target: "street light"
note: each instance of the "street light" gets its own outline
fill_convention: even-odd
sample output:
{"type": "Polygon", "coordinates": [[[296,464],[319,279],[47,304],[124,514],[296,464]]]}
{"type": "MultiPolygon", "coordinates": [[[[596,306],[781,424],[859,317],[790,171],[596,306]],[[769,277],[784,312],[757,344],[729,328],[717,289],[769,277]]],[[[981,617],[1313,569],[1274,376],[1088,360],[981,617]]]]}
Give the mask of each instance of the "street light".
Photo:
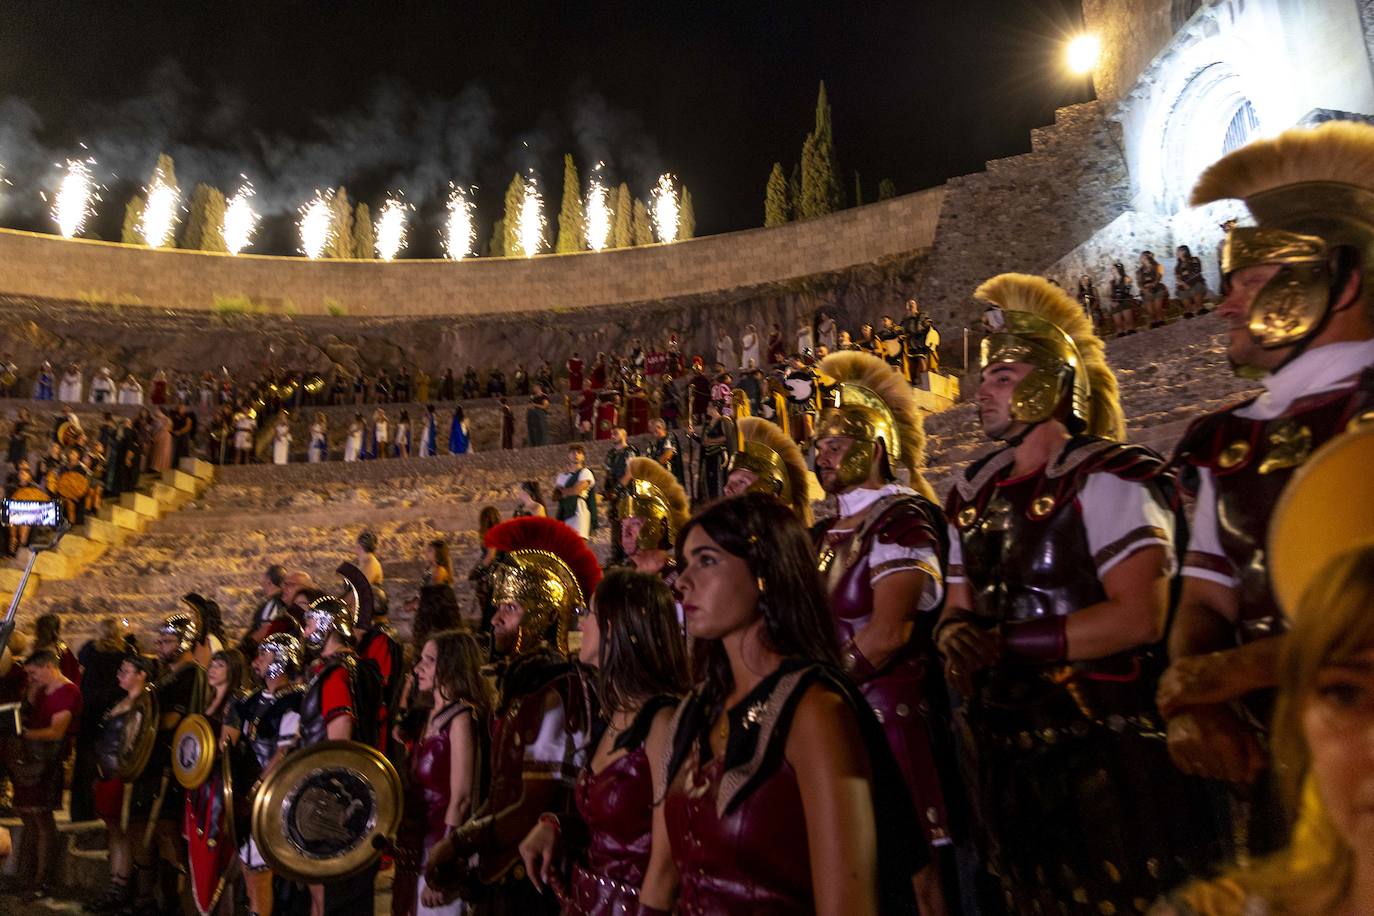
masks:
{"type": "Polygon", "coordinates": [[[1100,50],[1100,39],[1094,34],[1086,33],[1073,38],[1067,45],[1067,61],[1069,68],[1073,73],[1081,75],[1091,72],[1097,62],[1100,50]]]}

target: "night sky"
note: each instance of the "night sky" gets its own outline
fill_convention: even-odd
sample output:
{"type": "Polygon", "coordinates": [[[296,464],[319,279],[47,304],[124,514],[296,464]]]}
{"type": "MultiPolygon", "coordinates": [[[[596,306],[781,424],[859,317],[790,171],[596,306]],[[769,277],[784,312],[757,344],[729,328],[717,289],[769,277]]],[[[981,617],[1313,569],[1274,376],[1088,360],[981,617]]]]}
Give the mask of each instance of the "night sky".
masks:
{"type": "Polygon", "coordinates": [[[644,196],[659,171],[673,171],[693,192],[699,235],[760,226],[764,185],[774,160],[790,168],[812,123],[817,83],[825,79],[833,107],[837,155],[847,196],[859,171],[869,201],[885,176],[904,194],[982,168],[983,161],[1027,151],[1030,128],[1051,122],[1054,108],[1092,97],[1087,82],[1064,74],[1061,42],[1081,24],[1077,0],[850,0],[734,0],[730,2],[363,2],[99,3],[0,0],[0,165],[12,186],[0,189],[0,225],[52,231],[38,190],[56,179],[53,164],[86,143],[107,188],[94,234],[116,239],[125,199],[149,176],[159,148],[174,154],[184,197],[198,179],[232,192],[242,171],[257,185],[264,208],[279,215],[254,251],[288,253],[294,244],[287,215],[315,188],[343,184],[375,208],[389,189],[401,188],[420,210],[408,256],[437,255],[439,218],[450,178],[478,188],[480,236],[486,238],[512,172],[532,167],[540,177],[551,223],[561,194],[561,155],[572,151],[584,178],[594,159],[604,159],[608,176],[644,196]]]}

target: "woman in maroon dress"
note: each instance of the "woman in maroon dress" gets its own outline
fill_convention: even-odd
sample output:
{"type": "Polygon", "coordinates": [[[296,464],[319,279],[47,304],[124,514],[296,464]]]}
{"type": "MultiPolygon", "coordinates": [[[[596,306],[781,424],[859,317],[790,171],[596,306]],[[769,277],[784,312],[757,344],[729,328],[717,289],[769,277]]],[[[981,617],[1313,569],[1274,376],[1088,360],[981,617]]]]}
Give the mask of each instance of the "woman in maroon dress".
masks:
{"type": "Polygon", "coordinates": [[[14,805],[23,823],[16,873],[25,877],[26,884],[20,899],[31,902],[46,896],[57,848],[56,826],[53,813],[61,803],[63,788],[63,764],[71,750],[81,711],[80,690],[60,672],[58,656],[51,648],[42,648],[34,652],[24,663],[29,682],[29,693],[24,712],[23,733],[23,759],[13,766],[14,805]]]}
{"type": "Polygon", "coordinates": [[[669,730],[670,752],[661,804],[655,808],[655,835],[670,838],[673,868],[665,875],[650,875],[642,888],[640,912],[715,913],[794,914],[916,913],[911,878],[924,863],[925,849],[910,800],[873,711],[838,667],[839,653],[807,532],[790,509],[770,496],[754,493],[715,503],[694,517],[679,536],[679,591],[699,670],[705,676],[679,708],[669,730]]]}
{"type": "Polygon", "coordinates": [[[546,813],[521,845],[521,855],[536,889],[549,882],[559,889],[565,916],[635,913],[646,874],[671,871],[667,837],[653,835],[654,785],[661,781],[671,713],[689,685],[686,649],[672,592],[659,576],[615,568],[602,578],[581,628],[580,662],[597,668],[602,711],[593,729],[592,756],[579,774],[574,791],[577,816],[560,818],[546,813]],[[554,868],[559,858],[572,861],[571,880],[565,890],[554,868]]]}
{"type": "MultiPolygon", "coordinates": [[[[407,827],[424,833],[422,862],[420,872],[431,848],[449,833],[463,824],[481,799],[481,762],[484,758],[482,737],[490,720],[493,701],[489,687],[481,673],[483,653],[476,639],[468,631],[452,629],[432,634],[423,645],[416,669],[418,691],[431,695],[433,701],[425,728],[411,753],[406,817],[407,827]]],[[[463,904],[429,888],[421,876],[405,910],[421,916],[454,916],[466,912],[463,904]]]]}

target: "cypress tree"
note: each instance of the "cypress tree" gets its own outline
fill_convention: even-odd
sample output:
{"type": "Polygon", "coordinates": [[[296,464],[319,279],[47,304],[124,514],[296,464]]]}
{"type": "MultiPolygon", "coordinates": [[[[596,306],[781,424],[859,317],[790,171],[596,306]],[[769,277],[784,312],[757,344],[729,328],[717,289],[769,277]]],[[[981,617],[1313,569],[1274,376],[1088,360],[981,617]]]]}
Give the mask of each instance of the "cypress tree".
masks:
{"type": "Polygon", "coordinates": [[[789,218],[795,220],[801,218],[800,211],[801,185],[801,169],[800,162],[793,165],[788,181],[787,190],[787,195],[789,218]]]}
{"type": "Polygon", "coordinates": [[[694,238],[696,225],[693,200],[689,190],[683,185],[680,191],[678,202],[678,228],[677,239],[682,240],[694,238]]]}
{"type": "Polygon", "coordinates": [[[878,200],[880,201],[889,199],[896,196],[896,191],[894,182],[889,178],[884,178],[879,182],[878,189],[878,200]]]}
{"type": "Polygon", "coordinates": [[[488,250],[489,257],[503,257],[505,252],[504,243],[504,218],[498,218],[494,223],[491,237],[489,241],[488,250]]]}
{"type": "MultiPolygon", "coordinates": [[[[150,179],[149,187],[160,178],[162,182],[172,188],[176,193],[179,200],[180,190],[176,178],[173,159],[169,154],[159,153],[153,175],[150,179]]],[[[180,220],[179,207],[177,212],[172,215],[171,241],[167,245],[173,245],[177,234],[176,229],[177,224],[180,220]]],[[[143,238],[142,233],[137,233],[137,241],[147,244],[147,240],[143,238]]]]}
{"type": "Polygon", "coordinates": [[[525,184],[518,172],[513,178],[507,189],[504,200],[504,214],[502,222],[502,256],[516,256],[524,254],[518,234],[519,219],[525,191],[525,184]]]}
{"type": "Polygon", "coordinates": [[[861,206],[863,202],[862,185],[860,175],[856,170],[854,176],[854,206],[861,206]]]}
{"type": "Polygon", "coordinates": [[[573,158],[570,154],[565,154],[562,199],[559,215],[556,248],[557,253],[570,253],[586,250],[588,246],[586,237],[584,211],[579,177],[573,158]]]}
{"type": "Polygon", "coordinates": [[[143,244],[143,239],[137,230],[146,201],[141,194],[134,194],[126,205],[121,231],[120,241],[126,244],[143,244]]]}
{"type": "Polygon", "coordinates": [[[345,187],[341,185],[334,193],[330,202],[333,222],[333,235],[325,253],[326,258],[344,259],[353,257],[355,248],[352,228],[353,224],[352,210],[345,187]]]}
{"type": "Polygon", "coordinates": [[[651,222],[649,218],[647,206],[643,200],[636,198],[633,203],[632,229],[633,245],[637,246],[654,244],[654,237],[651,222]]]}
{"type": "Polygon", "coordinates": [[[780,164],[775,162],[770,173],[766,187],[764,210],[764,227],[778,226],[790,220],[790,212],[787,180],[780,164]]]}
{"type": "Polygon", "coordinates": [[[363,202],[359,202],[354,210],[353,223],[353,252],[352,257],[359,259],[372,259],[376,258],[375,249],[375,235],[370,215],[370,210],[367,204],[363,202]]]}
{"type": "Polygon", "coordinates": [[[228,252],[223,235],[223,227],[226,205],[225,197],[219,190],[205,183],[198,183],[193,192],[179,247],[190,250],[228,252]]]}
{"type": "Polygon", "coordinates": [[[803,145],[801,168],[801,196],[798,205],[799,218],[807,219],[825,215],[832,212],[842,204],[842,195],[836,177],[831,110],[823,80],[819,89],[814,130],[807,137],[803,145]]]}
{"type": "MultiPolygon", "coordinates": [[[[613,247],[618,248],[629,247],[635,243],[633,230],[634,206],[627,184],[621,183],[618,188],[616,196],[615,213],[612,233],[613,247]]],[[[647,220],[647,210],[645,215],[647,220]]]]}

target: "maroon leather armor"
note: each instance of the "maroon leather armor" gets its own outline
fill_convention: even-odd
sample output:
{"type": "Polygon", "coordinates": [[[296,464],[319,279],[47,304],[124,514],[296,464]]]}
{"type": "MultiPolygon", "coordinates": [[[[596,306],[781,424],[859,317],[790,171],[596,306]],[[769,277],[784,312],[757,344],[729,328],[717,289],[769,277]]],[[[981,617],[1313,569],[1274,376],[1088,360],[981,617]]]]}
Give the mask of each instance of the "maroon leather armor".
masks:
{"type": "MultiPolygon", "coordinates": [[[[938,614],[934,608],[917,619],[911,640],[868,678],[851,673],[882,726],[922,822],[928,844],[948,842],[950,833],[948,806],[941,786],[939,757],[933,746],[934,735],[946,732],[949,725],[935,722],[931,703],[943,708],[943,695],[930,679],[942,677],[930,637],[931,627],[938,614]]],[[[840,645],[846,645],[869,621],[873,612],[870,554],[875,538],[896,539],[904,547],[932,547],[943,568],[946,552],[943,535],[944,522],[938,507],[918,495],[896,495],[874,504],[858,527],[847,532],[833,532],[834,519],[817,524],[820,567],[840,645]]]]}
{"type": "MultiPolygon", "coordinates": [[[[1288,481],[1314,450],[1346,429],[1350,422],[1374,407],[1374,370],[1366,370],[1354,386],[1296,399],[1281,416],[1270,420],[1255,420],[1237,416],[1235,411],[1251,403],[1253,399],[1199,419],[1189,428],[1177,447],[1174,462],[1209,469],[1215,485],[1218,532],[1230,568],[1221,571],[1236,577],[1239,614],[1237,640],[1242,644],[1288,631],[1288,623],[1273,595],[1265,552],[1270,518],[1288,481]]],[[[1190,553],[1184,562],[1205,568],[1215,561],[1205,554],[1190,553]]]]}
{"type": "Polygon", "coordinates": [[[423,737],[415,743],[410,759],[410,791],[407,795],[407,825],[413,829],[417,827],[424,831],[424,847],[428,848],[441,840],[446,832],[445,818],[450,800],[452,749],[449,729],[454,719],[460,714],[470,714],[471,708],[464,705],[456,704],[449,709],[440,712],[434,721],[433,733],[423,737]]]}
{"type": "Polygon", "coordinates": [[[577,810],[591,837],[584,861],[579,861],[573,869],[569,898],[565,904],[565,912],[573,914],[634,914],[651,851],[653,792],[647,756],[642,745],[613,761],[596,773],[584,766],[575,784],[574,795],[577,810]]]}
{"type": "Polygon", "coordinates": [[[699,767],[695,755],[684,765],[684,778],[670,790],[665,801],[665,817],[681,879],[676,911],[681,916],[700,914],[747,913],[757,916],[803,913],[814,911],[806,825],[795,774],[786,760],[739,805],[722,816],[717,803],[723,764],[719,756],[699,767]]]}

